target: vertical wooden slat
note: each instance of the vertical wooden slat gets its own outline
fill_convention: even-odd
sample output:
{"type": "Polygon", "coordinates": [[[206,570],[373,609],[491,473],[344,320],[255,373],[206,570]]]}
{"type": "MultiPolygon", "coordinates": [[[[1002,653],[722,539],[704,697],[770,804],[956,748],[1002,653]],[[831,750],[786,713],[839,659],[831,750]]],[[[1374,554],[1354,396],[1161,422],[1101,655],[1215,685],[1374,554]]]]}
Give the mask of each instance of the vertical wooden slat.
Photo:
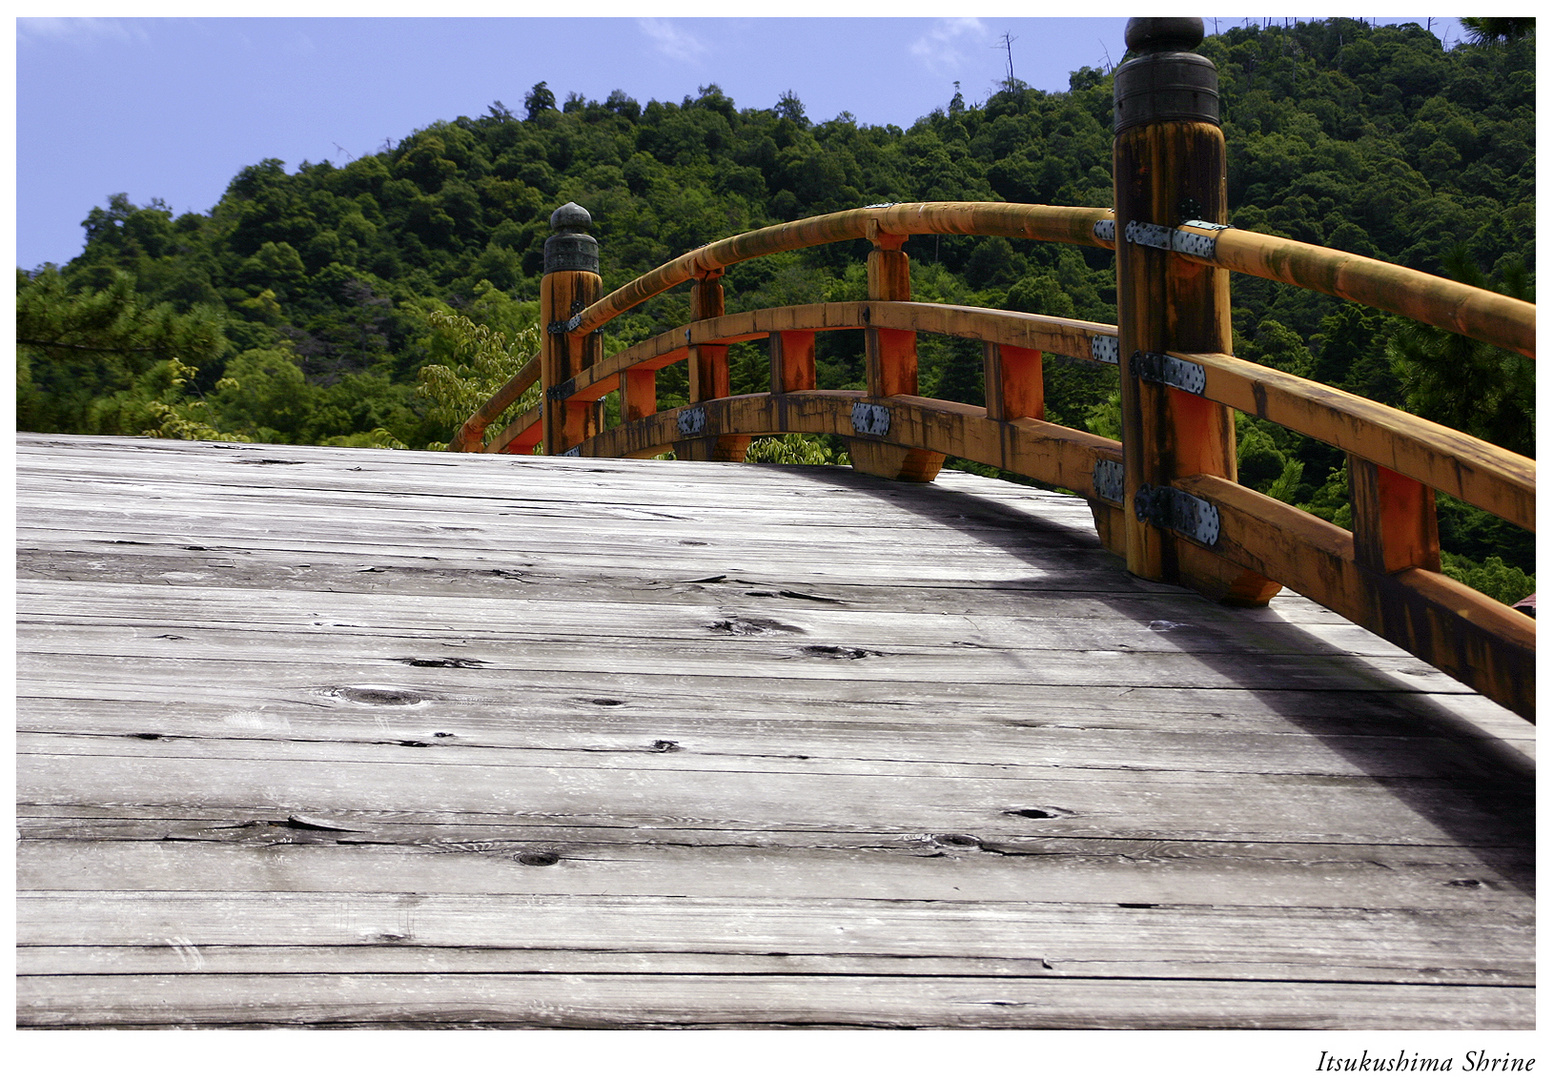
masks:
{"type": "Polygon", "coordinates": [[[812,331],[779,331],[768,338],[771,367],[771,393],[783,393],[816,389],[816,334],[812,331]]]}
{"type": "Polygon", "coordinates": [[[1414,567],[1439,572],[1441,564],[1434,491],[1417,481],[1355,455],[1348,455],[1355,560],[1362,566],[1387,574],[1414,567]]]}
{"type": "MultiPolygon", "coordinates": [[[[912,331],[884,328],[869,328],[866,333],[868,393],[872,397],[885,397],[900,394],[916,395],[918,389],[916,335],[912,331]]],[[[873,246],[867,261],[869,300],[908,301],[911,297],[909,258],[901,248],[907,237],[872,231],[873,246]]]]}
{"type": "MultiPolygon", "coordinates": [[[[728,365],[728,345],[692,345],[689,351],[689,400],[693,404],[731,396],[731,383],[728,365]]],[[[707,436],[680,441],[675,444],[676,456],[688,460],[743,461],[750,441],[748,436],[707,436]]],[[[724,298],[720,269],[696,276],[692,283],[691,316],[693,322],[719,317],[724,314],[724,298]]]]}
{"type": "Polygon", "coordinates": [[[657,412],[656,397],[656,371],[649,369],[631,369],[622,373],[621,392],[621,405],[622,421],[629,422],[642,419],[657,412]]]}
{"type": "MultiPolygon", "coordinates": [[[[918,373],[915,331],[870,327],[865,332],[867,387],[870,398],[918,394],[918,373]]],[[[944,455],[924,449],[904,446],[871,438],[848,439],[849,451],[854,468],[869,474],[913,482],[931,482],[944,462],[944,455]]],[[[901,249],[907,237],[884,232],[871,224],[867,232],[874,245],[867,258],[868,299],[882,301],[908,301],[911,297],[909,257],[901,249]]]]}
{"type": "Polygon", "coordinates": [[[1023,418],[1044,419],[1043,353],[1039,350],[989,342],[984,346],[985,398],[989,419],[1004,420],[1023,418]]]}

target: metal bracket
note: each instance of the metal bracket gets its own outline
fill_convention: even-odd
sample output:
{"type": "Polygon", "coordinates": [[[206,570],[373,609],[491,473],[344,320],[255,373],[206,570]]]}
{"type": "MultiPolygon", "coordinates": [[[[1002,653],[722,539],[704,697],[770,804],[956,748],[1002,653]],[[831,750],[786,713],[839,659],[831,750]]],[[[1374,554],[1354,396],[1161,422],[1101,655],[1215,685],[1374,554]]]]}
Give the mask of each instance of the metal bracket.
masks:
{"type": "Polygon", "coordinates": [[[546,396],[551,401],[562,401],[569,397],[575,392],[577,378],[573,377],[546,390],[546,396]]]}
{"type": "Polygon", "coordinates": [[[580,449],[581,451],[580,445],[569,448],[563,452],[558,456],[579,457],[581,456],[580,449]]]}
{"type": "Polygon", "coordinates": [[[1171,487],[1157,487],[1145,484],[1139,488],[1135,496],[1134,509],[1139,521],[1146,522],[1158,528],[1168,528],[1204,546],[1211,547],[1216,544],[1220,533],[1220,515],[1217,508],[1206,501],[1171,487]]]}
{"type": "Polygon", "coordinates": [[[1093,472],[1093,482],[1096,496],[1107,501],[1119,504],[1124,502],[1124,475],[1122,462],[1107,459],[1096,462],[1093,472]]]}
{"type": "Polygon", "coordinates": [[[1096,361],[1111,364],[1119,365],[1120,359],[1119,339],[1115,336],[1105,335],[1093,335],[1091,339],[1091,358],[1096,361]]]}
{"type": "MultiPolygon", "coordinates": [[[[1135,221],[1127,223],[1124,236],[1129,242],[1175,252],[1209,260],[1214,258],[1216,250],[1216,238],[1156,224],[1135,221]]],[[[1190,219],[1182,224],[1196,228],[1220,231],[1230,226],[1190,219]]]]}
{"type": "Polygon", "coordinates": [[[1131,374],[1137,378],[1170,386],[1197,395],[1202,395],[1206,386],[1206,372],[1201,365],[1164,354],[1135,352],[1131,358],[1131,374]]]}
{"type": "Polygon", "coordinates": [[[1098,240],[1114,244],[1116,237],[1116,223],[1114,219],[1105,219],[1096,222],[1093,227],[1093,233],[1098,240]]]}
{"type": "Polygon", "coordinates": [[[851,420],[854,431],[860,434],[875,436],[883,436],[888,433],[890,426],[890,411],[884,406],[861,402],[857,402],[852,407],[851,420]]]}
{"type": "MultiPolygon", "coordinates": [[[[585,309],[585,305],[579,300],[574,300],[571,307],[570,317],[564,322],[560,320],[552,321],[546,328],[550,334],[555,335],[570,333],[576,330],[581,323],[581,312],[585,309]]],[[[595,330],[594,333],[600,333],[602,330],[595,330]]]]}
{"type": "Polygon", "coordinates": [[[1173,230],[1166,226],[1130,220],[1125,227],[1124,235],[1127,242],[1168,250],[1171,249],[1171,234],[1173,230]]]}
{"type": "Polygon", "coordinates": [[[682,436],[694,436],[700,434],[706,426],[706,413],[703,406],[695,406],[681,410],[677,418],[677,427],[682,436]]]}

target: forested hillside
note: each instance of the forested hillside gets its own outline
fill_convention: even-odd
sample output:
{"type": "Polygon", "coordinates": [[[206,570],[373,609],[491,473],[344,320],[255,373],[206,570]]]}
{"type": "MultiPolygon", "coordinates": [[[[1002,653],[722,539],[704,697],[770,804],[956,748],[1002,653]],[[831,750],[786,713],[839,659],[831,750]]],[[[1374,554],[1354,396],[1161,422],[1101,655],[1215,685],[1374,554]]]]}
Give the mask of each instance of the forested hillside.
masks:
{"type": "MultiPolygon", "coordinates": [[[[115,196],[85,216],[86,250],[66,266],[18,270],[18,426],[27,429],[360,445],[439,446],[452,435],[445,392],[419,386],[422,368],[442,364],[442,389],[479,351],[469,320],[514,342],[532,326],[549,212],[570,200],[592,212],[607,290],[697,245],[765,224],[873,203],[928,200],[1003,200],[1110,206],[1111,76],[1082,67],[1064,93],[1039,92],[1011,79],[980,103],[954,98],[904,131],[843,115],[816,123],[791,93],[767,108],[733,102],[713,85],[680,102],[638,102],[621,89],[600,103],[535,85],[515,111],[496,101],[480,116],[440,120],[346,166],[264,160],[241,171],[209,214],[182,214],[115,196]]],[[[1526,20],[1476,20],[1480,39],[1447,50],[1421,26],[1377,27],[1336,19],[1281,27],[1240,27],[1206,40],[1200,50],[1218,65],[1228,146],[1231,224],[1379,257],[1533,299],[1535,156],[1534,36],[1526,20]]],[[[1533,454],[1533,362],[1304,292],[1237,277],[1233,290],[1236,354],[1405,407],[1522,452],[1533,454]]],[[[993,239],[917,237],[908,243],[916,298],[1115,321],[1112,254],[1103,251],[993,239]]],[[[1249,420],[1240,427],[1242,480],[1340,522],[1346,517],[1346,484],[1338,451],[1249,420]]],[[[737,266],[724,278],[729,310],[864,296],[863,250],[837,245],[737,266]]],[[[1115,371],[1050,363],[1049,419],[1114,434],[1115,371]]],[[[1494,554],[1530,571],[1531,539],[1463,507],[1447,506],[1441,518],[1445,547],[1475,562],[1494,554]]],[[[923,393],[980,403],[980,352],[972,342],[922,341],[923,393]]],[[[678,289],[608,328],[608,349],[686,321],[689,297],[678,289]]],[[[844,333],[821,337],[821,386],[862,387],[861,339],[844,333]]],[[[763,346],[734,348],[734,392],[764,389],[763,346]]],[[[683,402],[683,366],[661,374],[659,402],[683,402]]]]}

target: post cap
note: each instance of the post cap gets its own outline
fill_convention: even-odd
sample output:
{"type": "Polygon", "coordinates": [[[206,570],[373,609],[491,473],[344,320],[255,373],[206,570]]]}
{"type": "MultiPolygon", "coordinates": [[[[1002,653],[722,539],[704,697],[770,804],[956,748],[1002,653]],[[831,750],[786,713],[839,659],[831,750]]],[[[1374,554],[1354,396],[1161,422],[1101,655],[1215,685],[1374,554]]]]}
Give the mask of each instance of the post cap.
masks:
{"type": "Polygon", "coordinates": [[[598,241],[585,231],[593,222],[587,210],[574,202],[569,202],[553,212],[550,218],[553,235],[545,240],[543,273],[548,274],[563,271],[580,271],[597,274],[599,270],[598,241]]]}
{"type": "Polygon", "coordinates": [[[1140,17],[1129,19],[1125,32],[1125,42],[1129,50],[1140,52],[1189,51],[1201,44],[1204,38],[1204,24],[1202,18],[1174,17],[1140,17]]]}
{"type": "Polygon", "coordinates": [[[574,202],[568,202],[554,211],[550,217],[550,226],[554,233],[585,232],[592,223],[591,214],[584,208],[574,202]]]}
{"type": "Polygon", "coordinates": [[[1124,36],[1132,56],[1115,69],[1113,130],[1117,134],[1136,126],[1173,121],[1203,122],[1216,125],[1220,122],[1217,71],[1210,59],[1189,51],[1203,42],[1203,21],[1199,18],[1146,17],[1129,19],[1124,36]]]}

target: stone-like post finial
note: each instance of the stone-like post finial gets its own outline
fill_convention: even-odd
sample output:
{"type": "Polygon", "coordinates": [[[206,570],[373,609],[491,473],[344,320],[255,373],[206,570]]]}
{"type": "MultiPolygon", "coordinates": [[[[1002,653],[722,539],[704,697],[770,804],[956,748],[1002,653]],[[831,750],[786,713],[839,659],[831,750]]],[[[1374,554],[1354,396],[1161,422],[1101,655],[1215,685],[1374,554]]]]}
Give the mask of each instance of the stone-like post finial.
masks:
{"type": "Polygon", "coordinates": [[[1132,57],[1118,67],[1115,74],[1113,132],[1118,133],[1135,126],[1173,120],[1219,123],[1218,79],[1213,62],[1190,51],[1200,45],[1205,34],[1201,18],[1146,17],[1129,19],[1124,38],[1132,57]]]}
{"type": "Polygon", "coordinates": [[[548,274],[561,271],[582,271],[597,274],[599,270],[598,241],[585,231],[592,225],[591,214],[575,202],[569,202],[553,212],[550,218],[553,235],[545,240],[543,273],[548,274]]]}

